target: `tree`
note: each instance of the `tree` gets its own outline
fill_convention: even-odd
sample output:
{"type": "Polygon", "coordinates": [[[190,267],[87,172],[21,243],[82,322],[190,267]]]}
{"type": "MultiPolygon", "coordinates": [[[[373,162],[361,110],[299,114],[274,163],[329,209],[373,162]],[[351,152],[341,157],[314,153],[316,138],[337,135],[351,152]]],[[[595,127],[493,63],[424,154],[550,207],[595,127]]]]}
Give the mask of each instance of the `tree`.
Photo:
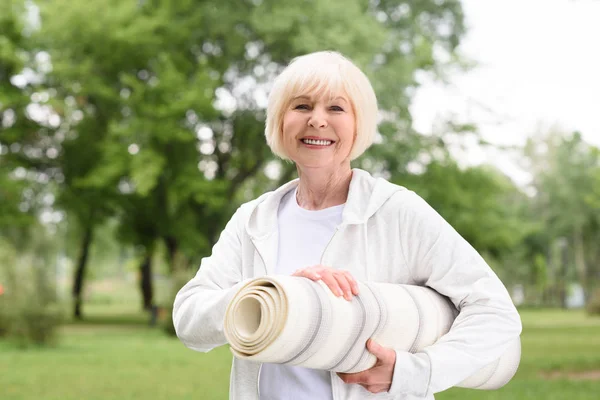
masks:
{"type": "Polygon", "coordinates": [[[531,186],[534,191],[533,206],[536,217],[542,220],[546,230],[538,234],[550,266],[563,306],[566,298],[566,283],[576,278],[583,287],[587,297],[591,288],[598,282],[598,267],[600,260],[597,244],[600,237],[600,202],[598,202],[598,176],[600,169],[599,150],[585,142],[579,133],[565,134],[560,131],[555,130],[529,140],[525,148],[526,162],[533,175],[533,180],[531,186]]]}
{"type": "Polygon", "coordinates": [[[478,250],[507,284],[521,282],[526,275],[522,270],[523,260],[514,256],[521,252],[524,239],[535,229],[535,225],[525,218],[526,197],[505,174],[491,166],[487,165],[465,168],[460,168],[452,157],[432,161],[424,167],[424,172],[402,177],[397,183],[416,191],[458,231],[472,246],[478,250]]]}
{"type": "Polygon", "coordinates": [[[25,83],[22,72],[30,60],[27,31],[22,17],[25,11],[22,1],[7,1],[0,4],[0,175],[0,235],[10,240],[14,246],[20,247],[27,238],[27,227],[34,223],[36,211],[38,207],[37,196],[40,190],[35,172],[30,169],[31,164],[41,152],[30,144],[35,141],[39,126],[36,122],[29,118],[27,107],[33,92],[32,88],[25,83]]]}
{"type": "MultiPolygon", "coordinates": [[[[438,70],[441,66],[434,57],[434,48],[452,54],[464,29],[459,1],[381,1],[377,2],[312,0],[299,2],[265,0],[261,2],[169,0],[145,2],[122,2],[115,0],[96,0],[82,4],[57,0],[41,4],[41,26],[36,38],[37,49],[48,53],[51,69],[45,77],[45,89],[52,94],[52,109],[61,122],[51,133],[59,152],[56,163],[64,177],[59,204],[66,209],[70,220],[81,226],[81,248],[74,286],[75,314],[81,315],[80,303],[86,256],[95,226],[110,214],[121,217],[123,242],[144,246],[150,254],[156,240],[164,241],[173,270],[177,259],[184,265],[195,265],[208,250],[250,184],[260,185],[258,192],[276,184],[264,175],[264,166],[273,159],[264,141],[264,94],[271,80],[292,57],[311,51],[334,48],[350,56],[370,74],[388,119],[383,130],[385,146],[395,143],[399,129],[416,138],[409,128],[408,101],[416,70],[438,70]]],[[[150,274],[149,263],[143,263],[142,272],[150,274]]]]}

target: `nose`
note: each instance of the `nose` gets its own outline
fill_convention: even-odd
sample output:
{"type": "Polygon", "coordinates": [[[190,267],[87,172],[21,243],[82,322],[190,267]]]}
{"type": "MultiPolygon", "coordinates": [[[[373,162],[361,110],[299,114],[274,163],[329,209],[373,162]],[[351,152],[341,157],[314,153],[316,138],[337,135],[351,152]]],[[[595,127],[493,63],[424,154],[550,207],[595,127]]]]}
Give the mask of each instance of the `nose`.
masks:
{"type": "Polygon", "coordinates": [[[318,108],[316,106],[309,118],[308,123],[309,126],[315,129],[322,129],[327,127],[328,125],[326,115],[327,114],[318,108]]]}

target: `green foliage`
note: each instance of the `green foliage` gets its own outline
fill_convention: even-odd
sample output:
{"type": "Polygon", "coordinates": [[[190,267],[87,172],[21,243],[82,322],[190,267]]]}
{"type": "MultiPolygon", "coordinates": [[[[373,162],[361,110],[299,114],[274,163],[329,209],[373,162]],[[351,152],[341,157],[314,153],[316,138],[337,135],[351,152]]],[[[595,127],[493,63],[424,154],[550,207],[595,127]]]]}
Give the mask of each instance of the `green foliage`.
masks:
{"type": "Polygon", "coordinates": [[[193,276],[193,271],[179,269],[172,274],[170,285],[170,292],[165,304],[161,305],[159,319],[161,326],[165,333],[170,336],[177,336],[173,322],[172,316],[174,300],[177,293],[193,276]]]}
{"type": "Polygon", "coordinates": [[[596,288],[591,294],[590,298],[587,302],[586,307],[588,314],[593,315],[600,315],[600,288],[596,288]]]}
{"type": "MultiPolygon", "coordinates": [[[[175,254],[180,252],[195,265],[207,253],[242,197],[239,192],[249,187],[258,194],[274,186],[262,171],[273,158],[264,140],[264,111],[258,99],[280,69],[296,55],[324,49],[339,50],[354,59],[372,79],[383,108],[396,116],[387,123],[395,128],[409,125],[408,101],[417,70],[440,72],[435,49],[453,53],[464,30],[462,12],[459,1],[386,1],[374,2],[330,0],[241,2],[237,1],[165,1],[137,3],[103,0],[80,3],[59,0],[40,4],[41,26],[30,42],[50,56],[52,68],[44,71],[42,89],[51,96],[48,103],[61,119],[60,125],[47,130],[46,136],[60,152],[55,160],[42,159],[35,162],[37,169],[55,165],[65,179],[58,183],[57,203],[82,230],[95,227],[111,215],[120,219],[119,238],[125,244],[150,248],[157,240],[166,243],[168,262],[173,264],[175,254]],[[233,98],[233,105],[219,106],[222,99],[233,98]],[[444,33],[437,27],[444,23],[444,33]]],[[[25,140],[23,131],[15,140],[25,140]]],[[[33,146],[41,146],[41,140],[34,141],[33,146]]]]}
{"type": "MultiPolygon", "coordinates": [[[[15,179],[5,174],[0,174],[0,235],[8,236],[15,233],[16,228],[26,226],[32,223],[34,218],[31,212],[22,212],[19,207],[23,198],[23,192],[27,185],[24,181],[15,179]]],[[[3,164],[0,158],[0,166],[3,164]]]]}
{"type": "Polygon", "coordinates": [[[395,182],[417,192],[435,209],[475,248],[480,252],[506,285],[523,282],[528,277],[523,269],[523,254],[522,244],[524,239],[536,226],[523,217],[523,208],[526,204],[526,198],[508,178],[499,171],[489,166],[482,166],[466,168],[460,168],[452,158],[446,158],[432,161],[424,167],[424,171],[418,174],[400,174],[392,178],[395,182]]]}
{"type": "Polygon", "coordinates": [[[524,150],[524,165],[532,171],[533,177],[531,188],[535,194],[530,201],[530,216],[538,221],[540,228],[530,233],[526,240],[529,245],[532,257],[540,253],[548,255],[548,264],[553,267],[547,270],[552,273],[556,292],[562,294],[561,302],[564,303],[565,286],[569,281],[578,280],[588,295],[598,285],[600,273],[600,251],[597,244],[600,239],[600,204],[597,200],[598,196],[598,176],[600,176],[600,150],[584,141],[579,133],[566,134],[560,131],[552,130],[529,139],[524,150]]]}
{"type": "Polygon", "coordinates": [[[383,175],[422,194],[478,251],[482,252],[506,282],[524,282],[542,292],[559,281],[550,276],[557,262],[548,258],[558,237],[568,238],[570,263],[580,272],[568,276],[597,276],[600,253],[592,244],[600,240],[598,150],[584,144],[578,136],[547,142],[548,153],[538,153],[533,145],[526,150],[538,195],[526,198],[502,173],[487,167],[461,169],[450,157],[449,136],[478,134],[475,125],[448,122],[439,133],[424,136],[413,130],[408,105],[418,83],[414,76],[424,71],[441,78],[452,68],[465,66],[457,48],[465,29],[460,1],[415,0],[345,1],[338,0],[274,1],[184,1],[122,2],[115,0],[94,0],[83,4],[58,0],[40,3],[41,24],[38,31],[24,21],[22,1],[3,2],[1,16],[0,73],[0,112],[13,109],[17,120],[11,125],[3,115],[0,164],[0,229],[32,224],[39,209],[19,210],[26,190],[55,193],[55,207],[65,211],[71,259],[80,253],[81,232],[115,235],[121,245],[145,253],[161,242],[170,271],[175,271],[175,256],[185,257],[187,266],[197,266],[239,203],[254,197],[295,176],[293,166],[283,163],[280,179],[271,179],[263,171],[274,160],[264,141],[264,105],[260,100],[274,77],[294,56],[315,50],[332,49],[342,51],[364,69],[376,88],[383,119],[379,127],[381,138],[355,165],[383,175]],[[26,117],[29,104],[45,107],[58,118],[58,124],[26,117]],[[26,67],[38,74],[40,79],[18,88],[9,79],[26,67]],[[44,176],[51,181],[44,189],[36,187],[35,178],[44,176]],[[28,179],[14,179],[14,169],[21,167],[28,179]],[[102,227],[108,221],[117,225],[106,234],[102,227]],[[415,163],[422,167],[418,173],[411,168],[415,163]]]}
{"type": "Polygon", "coordinates": [[[527,232],[527,226],[519,219],[517,202],[523,196],[506,176],[491,167],[473,167],[462,170],[452,159],[443,163],[435,161],[428,165],[424,173],[409,177],[405,183],[420,194],[460,233],[477,249],[488,252],[496,256],[514,248],[527,232]]]}
{"type": "Polygon", "coordinates": [[[43,243],[36,250],[40,253],[17,254],[15,249],[7,242],[0,238],[0,281],[3,285],[5,293],[0,298],[0,331],[1,335],[7,336],[21,347],[27,347],[31,345],[52,345],[56,339],[57,329],[63,321],[63,310],[56,297],[56,293],[51,282],[47,261],[43,256],[49,254],[43,243]]]}
{"type": "Polygon", "coordinates": [[[9,297],[3,306],[5,315],[3,316],[7,324],[6,333],[20,347],[25,348],[33,345],[38,346],[47,346],[56,344],[57,328],[61,325],[64,319],[64,311],[60,306],[19,301],[18,304],[11,302],[9,297]]]}
{"type": "Polygon", "coordinates": [[[9,331],[10,323],[10,319],[8,314],[7,305],[5,304],[5,300],[2,295],[1,297],[0,295],[0,338],[1,338],[8,335],[9,331]]]}

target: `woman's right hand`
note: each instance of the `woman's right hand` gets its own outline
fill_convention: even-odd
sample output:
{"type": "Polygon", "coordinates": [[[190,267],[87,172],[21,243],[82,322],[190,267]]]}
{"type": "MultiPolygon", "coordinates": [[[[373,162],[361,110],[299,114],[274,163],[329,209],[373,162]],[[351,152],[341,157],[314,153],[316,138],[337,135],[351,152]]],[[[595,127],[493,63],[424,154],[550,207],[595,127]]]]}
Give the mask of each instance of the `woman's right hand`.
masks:
{"type": "Polygon", "coordinates": [[[350,301],[353,295],[357,295],[359,294],[357,282],[349,272],[322,265],[316,265],[310,267],[299,269],[292,274],[292,276],[300,276],[316,281],[322,280],[337,297],[343,296],[346,300],[350,301]]]}

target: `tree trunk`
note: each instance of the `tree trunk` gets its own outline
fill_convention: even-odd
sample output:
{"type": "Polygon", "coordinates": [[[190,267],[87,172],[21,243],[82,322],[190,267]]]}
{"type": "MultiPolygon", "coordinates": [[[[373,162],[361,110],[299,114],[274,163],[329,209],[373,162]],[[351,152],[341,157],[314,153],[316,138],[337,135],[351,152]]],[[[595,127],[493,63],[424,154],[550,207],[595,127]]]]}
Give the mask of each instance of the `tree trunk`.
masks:
{"type": "Polygon", "coordinates": [[[600,231],[592,236],[586,236],[586,244],[585,249],[588,280],[587,280],[591,295],[595,288],[600,287],[600,246],[596,245],[600,242],[600,231]]]}
{"type": "Polygon", "coordinates": [[[74,278],[73,291],[72,293],[74,302],[74,315],[75,319],[80,320],[82,319],[82,297],[83,285],[90,247],[93,235],[93,227],[91,222],[87,224],[81,244],[80,253],[74,278]]]}
{"type": "Polygon", "coordinates": [[[561,251],[561,271],[559,281],[560,282],[559,289],[560,303],[562,308],[565,309],[567,308],[567,296],[568,292],[567,285],[568,284],[567,279],[569,263],[568,244],[567,240],[563,238],[562,243],[560,247],[561,251]]]}
{"type": "Polygon", "coordinates": [[[573,241],[574,243],[574,258],[577,275],[580,283],[584,291],[584,298],[587,303],[589,291],[589,285],[588,274],[585,256],[584,241],[582,231],[580,227],[576,227],[574,231],[573,241]]]}
{"type": "Polygon", "coordinates": [[[167,248],[169,263],[169,267],[172,274],[176,269],[176,263],[176,258],[178,251],[178,243],[176,238],[172,236],[167,236],[163,238],[167,248]]]}
{"type": "Polygon", "coordinates": [[[152,249],[148,248],[145,255],[144,259],[140,265],[140,287],[143,301],[142,305],[144,310],[149,311],[153,311],[153,295],[152,272],[152,249]]]}

